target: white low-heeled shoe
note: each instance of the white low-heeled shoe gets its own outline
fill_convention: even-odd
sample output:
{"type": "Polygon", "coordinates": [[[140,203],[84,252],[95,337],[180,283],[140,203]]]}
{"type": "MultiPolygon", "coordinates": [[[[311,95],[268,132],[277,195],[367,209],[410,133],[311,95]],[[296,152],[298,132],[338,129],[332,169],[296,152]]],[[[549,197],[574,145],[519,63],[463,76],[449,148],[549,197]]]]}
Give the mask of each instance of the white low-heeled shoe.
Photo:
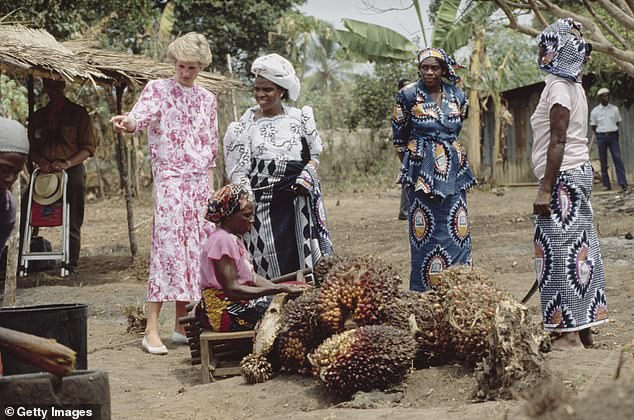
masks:
{"type": "Polygon", "coordinates": [[[175,331],[174,331],[171,337],[171,339],[172,343],[177,344],[189,344],[189,342],[188,337],[175,331]]]}
{"type": "Polygon", "coordinates": [[[145,335],[142,340],[142,348],[147,352],[154,355],[165,355],[169,352],[168,351],[165,345],[157,346],[150,346],[147,341],[145,335]]]}

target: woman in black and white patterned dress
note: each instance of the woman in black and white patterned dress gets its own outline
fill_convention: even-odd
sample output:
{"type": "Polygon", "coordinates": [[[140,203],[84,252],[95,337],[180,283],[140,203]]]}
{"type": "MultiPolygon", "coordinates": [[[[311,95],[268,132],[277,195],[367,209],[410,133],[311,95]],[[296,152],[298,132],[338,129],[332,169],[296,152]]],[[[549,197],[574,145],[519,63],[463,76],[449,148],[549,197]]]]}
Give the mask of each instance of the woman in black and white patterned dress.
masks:
{"type": "Polygon", "coordinates": [[[589,161],[587,131],[588,113],[586,97],[580,79],[582,68],[591,51],[590,45],[583,38],[580,24],[569,18],[559,20],[544,30],[537,38],[540,49],[538,61],[541,69],[549,73],[545,79],[546,84],[531,120],[534,137],[532,155],[535,174],[541,181],[533,207],[536,217],[534,237],[535,264],[545,330],[560,334],[554,345],[563,348],[579,348],[592,345],[590,328],[608,322],[604,273],[598,239],[593,224],[593,217],[590,199],[594,171],[589,161]]]}
{"type": "Polygon", "coordinates": [[[321,256],[332,252],[317,172],[322,145],[311,107],[296,108],[283,104],[284,99],[296,100],[299,94],[300,83],[290,62],[275,53],[254,60],[251,71],[255,74],[254,95],[257,105],[248,109],[240,119],[230,125],[224,139],[224,152],[226,172],[230,182],[251,185],[256,201],[256,214],[253,229],[243,237],[247,247],[252,255],[256,272],[267,278],[272,278],[315,265],[321,256]]]}

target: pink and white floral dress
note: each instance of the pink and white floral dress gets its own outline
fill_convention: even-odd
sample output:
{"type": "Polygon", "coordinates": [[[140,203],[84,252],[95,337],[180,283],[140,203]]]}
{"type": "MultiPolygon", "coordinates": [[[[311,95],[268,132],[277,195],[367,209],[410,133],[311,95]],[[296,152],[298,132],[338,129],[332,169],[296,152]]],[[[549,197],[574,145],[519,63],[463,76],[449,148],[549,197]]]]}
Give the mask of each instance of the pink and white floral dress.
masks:
{"type": "Polygon", "coordinates": [[[143,90],[139,99],[129,114],[136,120],[136,130],[147,130],[154,181],[154,214],[150,262],[150,274],[146,299],[150,302],[177,301],[195,301],[200,299],[200,254],[205,237],[203,212],[210,193],[209,187],[208,170],[215,166],[218,143],[217,120],[217,102],[214,95],[200,86],[186,87],[171,79],[150,81],[143,90]]]}

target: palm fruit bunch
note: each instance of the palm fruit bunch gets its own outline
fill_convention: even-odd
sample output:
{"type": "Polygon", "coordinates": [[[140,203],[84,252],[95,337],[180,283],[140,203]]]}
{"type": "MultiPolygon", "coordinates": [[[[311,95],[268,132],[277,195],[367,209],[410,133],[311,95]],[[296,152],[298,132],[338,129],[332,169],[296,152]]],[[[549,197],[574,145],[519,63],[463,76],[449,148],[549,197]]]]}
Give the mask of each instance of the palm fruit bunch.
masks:
{"type": "Polygon", "coordinates": [[[306,356],[318,346],[326,337],[320,325],[317,315],[317,299],[319,292],[317,288],[309,288],[294,300],[287,302],[282,311],[281,318],[281,326],[275,342],[275,353],[279,360],[280,368],[287,372],[308,373],[310,369],[306,356]]]}
{"type": "Polygon", "coordinates": [[[451,335],[450,327],[445,318],[445,313],[440,295],[433,290],[422,293],[411,291],[400,291],[397,297],[388,307],[386,324],[405,330],[409,330],[413,334],[417,344],[417,350],[414,362],[423,366],[440,365],[450,360],[453,354],[451,347],[451,335]]]}
{"type": "Polygon", "coordinates": [[[313,268],[313,275],[315,279],[315,284],[320,285],[324,282],[328,274],[335,265],[341,262],[343,258],[333,254],[329,256],[323,256],[313,268]]]}
{"type": "Polygon", "coordinates": [[[493,286],[489,275],[485,271],[466,265],[454,265],[443,271],[439,275],[438,283],[432,288],[439,292],[441,296],[444,296],[448,289],[457,285],[479,283],[493,286]]]}
{"type": "Polygon", "coordinates": [[[274,371],[272,365],[267,359],[266,355],[256,354],[250,354],[243,358],[240,363],[240,371],[246,383],[251,384],[263,383],[269,380],[273,377],[274,371]]]}
{"type": "Polygon", "coordinates": [[[494,326],[494,320],[497,304],[503,300],[512,298],[508,293],[504,293],[494,288],[484,273],[464,267],[451,268],[442,274],[441,293],[443,298],[446,320],[450,327],[451,344],[457,359],[463,362],[468,366],[474,366],[488,354],[488,337],[494,326]]]}
{"type": "Polygon", "coordinates": [[[474,375],[479,386],[475,397],[482,400],[510,399],[539,384],[543,384],[544,374],[544,358],[541,353],[539,338],[542,332],[541,323],[537,322],[525,306],[513,299],[501,301],[497,306],[493,329],[489,337],[489,354],[477,365],[474,375]]]}
{"type": "Polygon", "coordinates": [[[387,325],[374,325],[361,327],[335,335],[327,339],[312,353],[308,357],[313,367],[313,373],[331,390],[344,395],[351,395],[358,391],[384,390],[401,381],[411,367],[416,348],[416,344],[409,332],[387,325]]]}
{"type": "Polygon", "coordinates": [[[338,333],[343,331],[347,320],[352,320],[352,326],[359,326],[379,324],[385,321],[385,312],[388,305],[394,298],[401,284],[401,280],[395,270],[375,257],[369,256],[357,256],[343,259],[332,267],[325,281],[322,285],[317,301],[319,316],[325,328],[331,333],[338,333]]]}

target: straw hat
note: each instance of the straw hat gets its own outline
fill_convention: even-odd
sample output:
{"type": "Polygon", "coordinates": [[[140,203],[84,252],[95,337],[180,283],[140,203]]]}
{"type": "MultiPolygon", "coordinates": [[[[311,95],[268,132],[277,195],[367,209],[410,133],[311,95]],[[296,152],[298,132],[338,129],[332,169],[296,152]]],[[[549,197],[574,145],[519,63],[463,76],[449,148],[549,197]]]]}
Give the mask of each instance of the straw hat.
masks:
{"type": "Polygon", "coordinates": [[[61,172],[54,173],[38,174],[33,187],[33,200],[42,205],[49,205],[54,203],[61,198],[63,193],[62,176],[61,172]]]}
{"type": "Polygon", "coordinates": [[[609,89],[605,88],[602,88],[598,90],[597,95],[598,96],[600,96],[604,94],[608,94],[610,93],[609,89]]]}

